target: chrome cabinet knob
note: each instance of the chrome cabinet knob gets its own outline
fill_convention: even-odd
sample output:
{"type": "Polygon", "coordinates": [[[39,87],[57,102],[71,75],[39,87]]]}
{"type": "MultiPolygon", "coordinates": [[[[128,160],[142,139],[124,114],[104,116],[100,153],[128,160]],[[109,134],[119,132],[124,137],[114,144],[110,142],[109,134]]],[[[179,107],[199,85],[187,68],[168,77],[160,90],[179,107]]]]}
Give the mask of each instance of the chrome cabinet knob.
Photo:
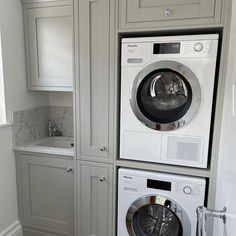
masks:
{"type": "Polygon", "coordinates": [[[168,17],[171,16],[172,12],[171,9],[168,8],[164,10],[165,17],[166,16],[168,17]]]}
{"type": "Polygon", "coordinates": [[[66,168],[67,173],[68,172],[71,172],[72,171],[72,167],[70,167],[66,168]]]}
{"type": "Polygon", "coordinates": [[[99,150],[100,148],[100,151],[105,151],[106,149],[106,147],[104,146],[100,146],[99,150]]]}
{"type": "Polygon", "coordinates": [[[101,176],[99,179],[100,182],[104,182],[106,179],[106,177],[105,176],[101,176]]]}

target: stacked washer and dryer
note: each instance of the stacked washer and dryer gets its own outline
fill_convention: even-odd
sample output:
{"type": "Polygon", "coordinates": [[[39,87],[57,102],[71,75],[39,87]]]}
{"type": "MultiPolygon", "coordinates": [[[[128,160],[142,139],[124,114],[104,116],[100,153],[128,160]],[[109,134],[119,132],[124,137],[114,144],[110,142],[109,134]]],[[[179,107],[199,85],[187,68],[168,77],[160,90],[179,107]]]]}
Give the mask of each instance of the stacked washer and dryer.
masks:
{"type": "MultiPolygon", "coordinates": [[[[159,37],[122,38],[121,73],[121,103],[120,126],[120,158],[136,161],[148,162],[200,168],[207,168],[212,112],[218,42],[219,34],[210,34],[206,35],[194,35],[159,37]]],[[[206,184],[206,180],[202,178],[155,172],[120,168],[118,182],[118,217],[117,236],[196,236],[196,207],[204,204],[206,184]]]]}

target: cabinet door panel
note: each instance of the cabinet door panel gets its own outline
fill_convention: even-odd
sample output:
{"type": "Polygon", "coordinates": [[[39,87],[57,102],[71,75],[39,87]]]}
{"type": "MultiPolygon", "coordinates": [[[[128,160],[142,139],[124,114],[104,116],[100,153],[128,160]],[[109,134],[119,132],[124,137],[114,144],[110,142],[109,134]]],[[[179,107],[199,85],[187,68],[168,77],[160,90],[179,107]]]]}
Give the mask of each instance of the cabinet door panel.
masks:
{"type": "Polygon", "coordinates": [[[214,13],[215,0],[196,0],[192,1],[184,0],[167,1],[167,3],[162,1],[144,0],[127,0],[127,21],[130,22],[161,20],[166,20],[169,18],[165,15],[165,11],[168,7],[172,12],[170,16],[169,15],[170,19],[184,19],[189,18],[208,17],[212,17],[214,13]]]}
{"type": "Polygon", "coordinates": [[[166,26],[175,24],[187,24],[208,23],[212,23],[219,22],[220,18],[220,12],[221,2],[218,0],[160,0],[120,0],[120,21],[121,27],[128,27],[133,25],[133,27],[145,27],[166,26]],[[176,21],[174,20],[179,20],[179,23],[176,21]]]}
{"type": "Polygon", "coordinates": [[[112,207],[111,203],[112,197],[112,188],[111,165],[107,164],[90,163],[82,162],[80,166],[80,183],[81,205],[81,235],[86,236],[112,236],[112,220],[112,207]],[[104,177],[103,181],[99,180],[104,177]]]}
{"type": "Polygon", "coordinates": [[[104,159],[108,159],[108,148],[109,144],[108,140],[109,112],[109,68],[110,64],[109,59],[110,47],[109,38],[110,40],[109,5],[109,0],[81,0],[79,3],[79,15],[80,29],[79,33],[80,41],[80,93],[80,115],[81,121],[80,125],[81,137],[79,141],[81,146],[80,147],[81,156],[90,156],[99,157],[104,159]],[[101,147],[105,147],[105,150],[100,150],[101,147]]]}
{"type": "Polygon", "coordinates": [[[73,166],[73,161],[69,160],[46,158],[37,156],[33,157],[27,156],[21,156],[21,170],[23,209],[23,221],[27,223],[64,231],[73,232],[74,230],[74,211],[73,176],[72,172],[67,172],[66,168],[73,166]]]}
{"type": "Polygon", "coordinates": [[[28,17],[29,48],[30,70],[30,87],[47,87],[50,91],[50,87],[61,87],[67,90],[71,90],[73,82],[72,81],[72,31],[72,27],[71,10],[70,6],[57,6],[59,7],[36,8],[28,9],[27,13],[28,17]]]}

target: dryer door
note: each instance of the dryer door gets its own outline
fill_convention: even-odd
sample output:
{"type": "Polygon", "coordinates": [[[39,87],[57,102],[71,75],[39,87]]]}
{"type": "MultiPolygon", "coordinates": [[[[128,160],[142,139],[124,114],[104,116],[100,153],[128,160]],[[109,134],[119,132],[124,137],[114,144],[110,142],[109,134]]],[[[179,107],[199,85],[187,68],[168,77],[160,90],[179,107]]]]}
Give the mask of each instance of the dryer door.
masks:
{"type": "Polygon", "coordinates": [[[134,202],[130,207],[127,213],[126,222],[127,230],[130,236],[191,236],[191,227],[189,219],[186,213],[183,208],[174,201],[163,196],[159,195],[151,195],[142,197],[134,202]]]}
{"type": "Polygon", "coordinates": [[[199,108],[201,100],[201,90],[199,82],[196,76],[189,68],[182,64],[174,61],[158,61],[147,66],[138,74],[134,81],[132,89],[131,100],[130,100],[132,109],[137,118],[148,127],[157,130],[165,131],[174,130],[183,126],[189,122],[196,114],[199,108]]]}

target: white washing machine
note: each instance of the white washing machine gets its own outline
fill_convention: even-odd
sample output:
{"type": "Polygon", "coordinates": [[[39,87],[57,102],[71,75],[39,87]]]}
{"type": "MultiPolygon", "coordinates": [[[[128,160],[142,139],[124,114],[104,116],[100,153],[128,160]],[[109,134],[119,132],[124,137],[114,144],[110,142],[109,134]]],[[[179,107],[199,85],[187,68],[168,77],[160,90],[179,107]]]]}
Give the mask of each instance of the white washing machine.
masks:
{"type": "Polygon", "coordinates": [[[205,179],[176,175],[145,171],[136,170],[121,168],[119,172],[118,199],[118,215],[117,236],[148,236],[152,235],[175,236],[196,236],[196,224],[197,220],[196,209],[199,205],[204,205],[205,185],[205,179]]]}
{"type": "Polygon", "coordinates": [[[122,38],[121,85],[120,147],[120,158],[144,161],[196,167],[203,168],[207,167],[209,141],[215,73],[218,44],[218,34],[212,34],[208,35],[203,35],[160,37],[136,38],[122,38]]]}

